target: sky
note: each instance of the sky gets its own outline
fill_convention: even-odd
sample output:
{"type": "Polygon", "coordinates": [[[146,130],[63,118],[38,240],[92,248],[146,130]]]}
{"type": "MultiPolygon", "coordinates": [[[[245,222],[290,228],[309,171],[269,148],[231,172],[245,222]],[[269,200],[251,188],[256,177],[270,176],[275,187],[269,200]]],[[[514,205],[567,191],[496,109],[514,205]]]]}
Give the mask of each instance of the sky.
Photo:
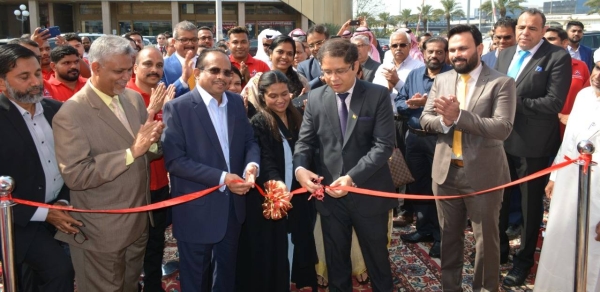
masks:
{"type": "MultiPolygon", "coordinates": [[[[423,0],[384,0],[385,6],[385,10],[390,12],[393,15],[398,15],[400,10],[411,8],[414,14],[418,13],[417,7],[421,6],[423,0]]],[[[548,2],[551,0],[527,0],[525,4],[534,5],[542,7],[544,2],[548,2]]],[[[439,4],[439,0],[425,0],[425,5],[430,5],[434,8],[441,8],[441,5],[439,4]]],[[[479,7],[480,0],[471,0],[471,16],[475,15],[473,14],[474,9],[479,7]]],[[[459,0],[461,3],[462,9],[466,12],[467,8],[468,0],[459,0]]],[[[488,0],[482,0],[483,3],[488,0]]]]}

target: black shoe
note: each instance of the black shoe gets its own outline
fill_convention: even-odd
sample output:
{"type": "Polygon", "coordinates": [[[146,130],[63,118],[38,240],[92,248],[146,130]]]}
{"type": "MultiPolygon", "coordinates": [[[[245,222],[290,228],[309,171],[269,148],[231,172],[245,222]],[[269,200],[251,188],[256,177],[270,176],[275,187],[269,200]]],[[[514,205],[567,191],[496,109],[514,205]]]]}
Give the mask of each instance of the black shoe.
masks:
{"type": "Polygon", "coordinates": [[[402,241],[404,241],[410,243],[429,242],[433,242],[434,240],[433,236],[431,235],[423,235],[417,232],[407,234],[403,234],[400,236],[402,241]]]}
{"type": "Polygon", "coordinates": [[[508,256],[509,258],[508,252],[506,253],[501,252],[500,259],[500,264],[503,265],[507,263],[508,263],[508,256]]]}
{"type": "Polygon", "coordinates": [[[439,241],[435,241],[429,252],[429,256],[433,258],[440,258],[441,252],[441,244],[439,241]]]}
{"type": "Polygon", "coordinates": [[[523,285],[526,279],[529,274],[530,270],[529,268],[526,269],[522,267],[518,266],[514,266],[509,272],[502,282],[503,286],[510,287],[519,286],[523,285]]]}
{"type": "Polygon", "coordinates": [[[393,226],[396,227],[405,227],[413,223],[414,221],[414,219],[412,215],[408,216],[409,215],[400,215],[398,216],[393,218],[393,226]]]}

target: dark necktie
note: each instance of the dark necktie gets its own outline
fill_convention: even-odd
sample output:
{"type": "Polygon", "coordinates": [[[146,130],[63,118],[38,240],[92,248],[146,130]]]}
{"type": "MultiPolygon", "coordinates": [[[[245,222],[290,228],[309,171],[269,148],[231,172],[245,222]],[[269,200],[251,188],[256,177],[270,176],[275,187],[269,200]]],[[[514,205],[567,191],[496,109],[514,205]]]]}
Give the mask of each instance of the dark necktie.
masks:
{"type": "Polygon", "coordinates": [[[349,93],[339,93],[337,94],[341,102],[339,107],[338,110],[339,116],[342,135],[344,138],[346,131],[346,127],[348,115],[348,110],[346,105],[345,100],[348,97],[349,93]]]}

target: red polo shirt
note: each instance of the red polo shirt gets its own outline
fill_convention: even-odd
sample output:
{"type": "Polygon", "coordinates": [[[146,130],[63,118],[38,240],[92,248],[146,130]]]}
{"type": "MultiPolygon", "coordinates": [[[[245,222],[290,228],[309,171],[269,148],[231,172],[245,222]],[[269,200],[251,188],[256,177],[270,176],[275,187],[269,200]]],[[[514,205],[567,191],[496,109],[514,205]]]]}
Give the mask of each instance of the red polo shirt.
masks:
{"type": "MultiPolygon", "coordinates": [[[[250,77],[253,77],[256,73],[261,72],[266,72],[271,70],[267,64],[260,60],[253,58],[249,53],[245,62],[245,63],[248,67],[248,70],[250,74],[250,77]]],[[[239,63],[234,59],[232,55],[230,55],[229,58],[231,62],[236,68],[240,69],[240,63],[239,63]]],[[[246,82],[248,81],[247,79],[246,82]]]]}
{"type": "MultiPolygon", "coordinates": [[[[154,191],[162,188],[168,185],[169,182],[167,172],[165,165],[164,158],[162,157],[159,159],[155,160],[150,163],[151,172],[150,179],[150,190],[154,191]]],[[[150,95],[143,92],[139,89],[135,83],[135,79],[131,79],[127,84],[127,88],[131,89],[141,94],[146,105],[147,108],[150,102],[150,95]]],[[[162,111],[161,111],[155,115],[155,120],[162,121],[162,111]]]]}
{"type": "MultiPolygon", "coordinates": [[[[579,91],[585,87],[586,83],[589,84],[590,74],[587,65],[583,62],[579,60],[572,58],[572,79],[569,91],[562,109],[561,114],[569,115],[573,107],[575,99],[579,91]]],[[[560,127],[561,141],[566,127],[566,126],[560,122],[560,127]]]]}
{"type": "Polygon", "coordinates": [[[69,99],[83,87],[86,83],[87,79],[80,76],[77,81],[75,89],[73,90],[69,87],[57,79],[52,75],[44,84],[44,95],[46,95],[53,99],[63,102],[67,101],[69,99]]]}
{"type": "Polygon", "coordinates": [[[44,80],[48,80],[51,79],[49,78],[54,76],[54,71],[52,70],[48,71],[44,71],[42,68],[42,75],[44,80]]]}

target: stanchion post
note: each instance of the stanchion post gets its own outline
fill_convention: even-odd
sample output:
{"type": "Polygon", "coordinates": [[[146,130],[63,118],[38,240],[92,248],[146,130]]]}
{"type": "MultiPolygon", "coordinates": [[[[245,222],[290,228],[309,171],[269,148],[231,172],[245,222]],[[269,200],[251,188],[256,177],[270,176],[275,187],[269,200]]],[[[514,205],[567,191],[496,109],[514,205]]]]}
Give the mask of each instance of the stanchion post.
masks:
{"type": "Polygon", "coordinates": [[[588,164],[585,160],[579,160],[575,163],[579,165],[578,200],[576,248],[575,256],[576,260],[574,283],[574,291],[579,292],[585,292],[587,281],[587,260],[588,250],[589,228],[589,214],[590,210],[589,206],[590,190],[591,166],[595,164],[591,161],[591,157],[595,150],[593,143],[587,140],[579,142],[577,146],[580,155],[589,156],[588,164]]]}
{"type": "Polygon", "coordinates": [[[4,282],[4,291],[9,292],[16,292],[16,283],[14,259],[13,230],[13,220],[12,207],[14,204],[12,200],[9,199],[14,186],[14,182],[12,178],[8,176],[0,176],[0,235],[2,243],[3,270],[4,282]]]}

